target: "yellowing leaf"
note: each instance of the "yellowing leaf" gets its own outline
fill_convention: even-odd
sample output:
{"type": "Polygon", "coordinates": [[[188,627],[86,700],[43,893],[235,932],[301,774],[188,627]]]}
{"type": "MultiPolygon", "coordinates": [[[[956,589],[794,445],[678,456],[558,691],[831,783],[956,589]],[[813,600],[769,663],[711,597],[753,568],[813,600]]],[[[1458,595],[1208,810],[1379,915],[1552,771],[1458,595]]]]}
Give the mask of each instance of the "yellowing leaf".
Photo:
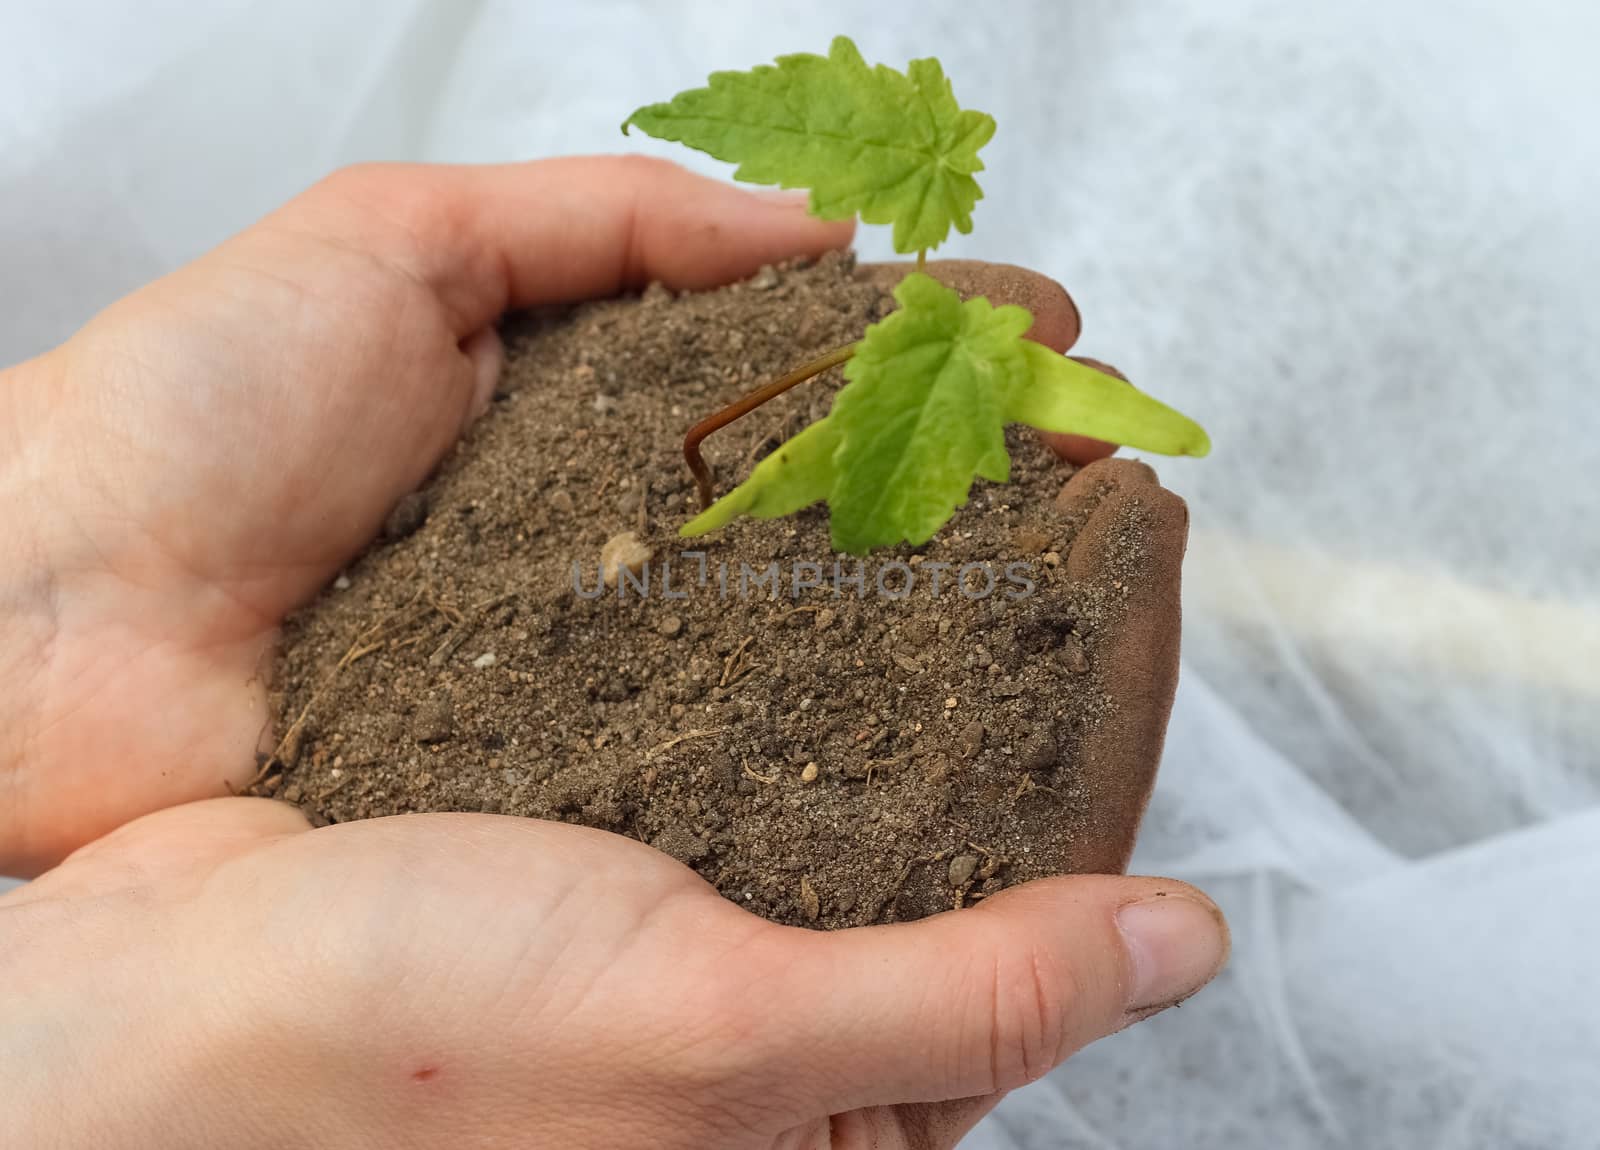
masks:
{"type": "Polygon", "coordinates": [[[1022,341],[1031,374],[1026,386],[1010,392],[1005,407],[1005,421],[1024,423],[1042,430],[1083,435],[1141,450],[1170,455],[1206,456],[1211,448],[1208,436],[1199,424],[1120,379],[1095,370],[1031,341],[1022,341]]]}
{"type": "Polygon", "coordinates": [[[808,426],[759,462],[745,482],[683,526],[679,534],[686,537],[698,536],[720,528],[742,514],[757,518],[778,518],[792,513],[828,496],[833,480],[832,457],[839,443],[831,419],[825,418],[808,426]]]}
{"type": "Polygon", "coordinates": [[[894,290],[901,307],[868,331],[844,369],[849,382],[836,394],[830,415],[802,431],[757,465],[748,480],[682,528],[682,535],[699,535],[720,528],[740,515],[779,518],[825,497],[829,501],[832,542],[837,550],[857,554],[906,541],[917,546],[931,538],[967,500],[974,478],[1006,483],[1010,463],[1003,433],[1006,423],[1022,422],[1044,430],[1086,435],[1162,454],[1204,456],[1210,440],[1198,424],[1119,379],[1094,370],[1024,338],[1033,316],[1018,306],[993,307],[983,298],[962,302],[954,291],[923,273],[911,273],[894,290]]]}
{"type": "Polygon", "coordinates": [[[882,65],[867,66],[853,42],[842,36],[834,40],[827,57],[796,53],[745,72],[714,72],[707,87],[682,92],[669,102],[641,107],[625,121],[656,137],[676,141],[739,165],[735,179],[790,188],[809,188],[811,212],[826,219],[844,219],[856,215],[869,224],[893,224],[894,249],[905,254],[937,247],[953,225],[962,233],[971,231],[971,211],[982,193],[972,174],[984,168],[976,153],[994,135],[995,123],[987,114],[960,108],[937,59],[914,60],[904,74],[882,65]]]}

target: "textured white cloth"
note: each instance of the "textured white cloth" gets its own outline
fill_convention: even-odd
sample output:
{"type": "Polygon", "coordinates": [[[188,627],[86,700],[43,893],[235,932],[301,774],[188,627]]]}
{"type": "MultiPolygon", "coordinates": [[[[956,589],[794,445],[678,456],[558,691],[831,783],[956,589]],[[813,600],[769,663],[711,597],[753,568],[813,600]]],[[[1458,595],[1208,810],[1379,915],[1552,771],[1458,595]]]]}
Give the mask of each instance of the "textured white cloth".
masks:
{"type": "MultiPolygon", "coordinates": [[[[1593,489],[1600,431],[1600,147],[1599,8],[1566,0],[1346,0],[1339,4],[1085,0],[731,2],[646,0],[424,3],[12,0],[0,14],[0,363],[17,360],[65,336],[97,307],[199,252],[344,161],[378,158],[489,160],[636,147],[725,171],[686,152],[617,136],[625,112],[703,78],[851,33],[871,60],[939,54],[963,100],[998,117],[974,231],[947,252],[1028,263],[1068,283],[1087,317],[1083,347],[1207,423],[1217,448],[1208,461],[1158,464],[1193,509],[1184,682],[1138,867],[1199,881],[1222,900],[1237,930],[1234,965],[1216,986],[1181,1009],[1096,1046],[1002,1106],[972,1147],[1551,1149],[1600,1146],[1600,589],[1600,518],[1593,489]]],[[[867,229],[862,251],[885,254],[887,235],[867,229]]]]}

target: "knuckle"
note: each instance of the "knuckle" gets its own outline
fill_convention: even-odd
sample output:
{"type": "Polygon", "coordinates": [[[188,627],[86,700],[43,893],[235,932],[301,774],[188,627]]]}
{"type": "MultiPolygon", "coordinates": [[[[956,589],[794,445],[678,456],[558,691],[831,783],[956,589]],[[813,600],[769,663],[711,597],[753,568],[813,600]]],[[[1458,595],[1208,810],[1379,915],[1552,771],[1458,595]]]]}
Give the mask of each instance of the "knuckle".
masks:
{"type": "Polygon", "coordinates": [[[1036,946],[999,953],[994,964],[991,1006],[990,1033],[991,1066],[996,1090],[1008,1090],[1037,1079],[1056,1066],[1068,1052],[1070,1014],[1082,998],[1079,980],[1070,965],[1062,964],[1036,946]]]}
{"type": "Polygon", "coordinates": [[[394,165],[372,162],[362,162],[343,166],[334,170],[317,183],[310,192],[314,196],[330,196],[355,203],[361,204],[384,193],[386,186],[393,182],[394,165]]]}
{"type": "Polygon", "coordinates": [[[437,180],[425,169],[411,165],[372,162],[354,164],[335,170],[308,193],[317,202],[330,202],[353,234],[376,240],[389,249],[413,255],[427,252],[452,230],[451,197],[441,195],[437,180]]]}
{"type": "Polygon", "coordinates": [[[615,157],[620,171],[625,177],[642,185],[647,185],[660,180],[672,179],[686,171],[678,163],[661,157],[635,153],[630,153],[615,157]]]}

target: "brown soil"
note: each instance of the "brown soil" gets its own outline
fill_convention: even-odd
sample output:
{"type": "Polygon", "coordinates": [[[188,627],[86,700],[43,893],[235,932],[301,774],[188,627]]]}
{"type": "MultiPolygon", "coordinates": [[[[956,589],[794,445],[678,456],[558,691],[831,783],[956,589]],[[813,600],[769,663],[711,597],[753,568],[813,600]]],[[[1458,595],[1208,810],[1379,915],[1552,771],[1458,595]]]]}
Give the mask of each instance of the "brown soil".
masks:
{"type": "MultiPolygon", "coordinates": [[[[829,928],[914,917],[974,902],[1011,883],[1069,870],[1123,866],[1159,751],[1176,662],[1176,563],[1182,547],[1182,506],[1136,464],[1094,465],[1056,502],[1070,470],[1023,430],[1012,429],[1013,484],[975,486],[971,501],[929,545],[880,553],[865,561],[867,597],[833,585],[825,508],[770,522],[743,521],[702,541],[675,538],[695,499],[678,440],[688,423],[772,376],[851,339],[893,307],[884,279],[839,256],[805,268],[767,269],[746,284],[676,298],[664,289],[507,324],[508,366],[497,402],[424,490],[395,509],[382,540],[286,628],[273,699],[284,734],[256,789],[299,804],[319,822],[415,811],[466,810],[568,820],[641,838],[690,865],[729,898],[770,919],[829,928]],[[635,530],[653,554],[650,593],[582,598],[573,581],[592,591],[603,544],[635,530]],[[987,562],[997,577],[993,594],[969,598],[953,585],[958,567],[987,562]],[[784,585],[774,599],[758,586],[741,598],[740,564],[760,573],[777,560],[784,585]],[[797,563],[820,562],[825,585],[790,594],[797,563]],[[907,598],[879,598],[874,584],[902,587],[897,560],[920,572],[907,598]],[[1023,562],[1033,595],[1006,579],[1005,564],[1023,562]],[[706,584],[681,551],[706,551],[706,584]],[[935,563],[949,563],[938,597],[930,588],[935,563]],[[659,587],[662,563],[672,566],[672,600],[659,587]]],[[[830,373],[708,440],[707,454],[725,491],[757,458],[826,410],[838,373],[830,373]]]]}

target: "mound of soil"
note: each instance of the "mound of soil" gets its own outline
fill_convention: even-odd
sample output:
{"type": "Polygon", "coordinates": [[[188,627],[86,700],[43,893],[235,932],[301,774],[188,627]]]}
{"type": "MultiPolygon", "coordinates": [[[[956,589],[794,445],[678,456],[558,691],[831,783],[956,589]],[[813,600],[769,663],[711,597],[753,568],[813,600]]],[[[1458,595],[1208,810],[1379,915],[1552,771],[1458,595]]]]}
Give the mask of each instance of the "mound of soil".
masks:
{"type": "MultiPolygon", "coordinates": [[[[1088,867],[1121,868],[1158,753],[1176,660],[1176,559],[1168,494],[1113,500],[1115,473],[1057,505],[1070,470],[1024,430],[1012,429],[1013,483],[976,485],[970,503],[926,546],[879,553],[862,562],[832,554],[823,507],[779,521],[743,521],[704,540],[678,540],[676,530],[696,505],[679,438],[689,423],[780,372],[851,340],[893,308],[889,277],[839,257],[775,270],[718,291],[676,296],[664,289],[507,322],[508,366],[494,404],[425,488],[396,507],[379,542],[314,603],[289,620],[275,673],[274,703],[283,736],[254,789],[298,804],[320,823],[416,811],[475,811],[566,820],[637,837],[690,865],[729,898],[772,920],[827,928],[913,918],[974,902],[1016,881],[1088,867]],[[650,564],[597,595],[601,549],[629,531],[650,564]],[[1151,613],[1129,616],[1153,565],[1163,568],[1151,613]],[[1078,537],[1093,513],[1093,547],[1078,537]]],[[[706,450],[725,492],[765,453],[826,410],[839,374],[831,372],[709,439],[706,450]]]]}

